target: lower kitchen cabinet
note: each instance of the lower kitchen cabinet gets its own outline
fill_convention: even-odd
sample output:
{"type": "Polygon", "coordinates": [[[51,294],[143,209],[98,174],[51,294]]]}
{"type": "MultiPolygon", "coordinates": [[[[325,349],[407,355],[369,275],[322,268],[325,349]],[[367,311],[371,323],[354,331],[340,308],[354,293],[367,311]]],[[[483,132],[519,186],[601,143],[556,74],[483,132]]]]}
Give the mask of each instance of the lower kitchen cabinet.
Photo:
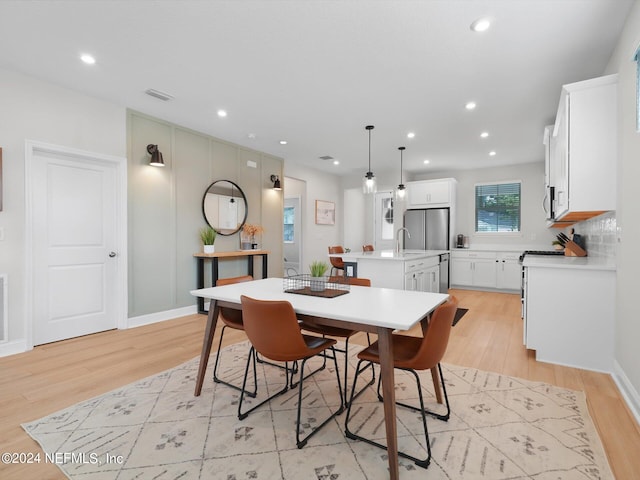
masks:
{"type": "Polygon", "coordinates": [[[460,287],[484,289],[495,289],[511,291],[519,291],[521,287],[521,266],[519,262],[520,252],[504,252],[473,250],[459,251],[454,249],[451,254],[451,285],[460,287]]]}
{"type": "Polygon", "coordinates": [[[451,256],[451,282],[452,286],[480,287],[485,288],[496,288],[496,252],[482,252],[466,251],[464,252],[452,251],[451,256]]]}
{"type": "Polygon", "coordinates": [[[430,259],[423,259],[412,262],[405,262],[404,290],[431,292],[439,293],[439,270],[440,268],[437,257],[430,259]]]}
{"type": "Polygon", "coordinates": [[[503,290],[519,290],[521,287],[522,268],[519,259],[520,253],[510,252],[499,252],[497,256],[496,269],[496,288],[503,290]]]}
{"type": "Polygon", "coordinates": [[[525,346],[536,351],[536,360],[579,368],[607,372],[613,372],[614,361],[615,269],[583,269],[536,267],[525,267],[524,323],[525,346]]]}

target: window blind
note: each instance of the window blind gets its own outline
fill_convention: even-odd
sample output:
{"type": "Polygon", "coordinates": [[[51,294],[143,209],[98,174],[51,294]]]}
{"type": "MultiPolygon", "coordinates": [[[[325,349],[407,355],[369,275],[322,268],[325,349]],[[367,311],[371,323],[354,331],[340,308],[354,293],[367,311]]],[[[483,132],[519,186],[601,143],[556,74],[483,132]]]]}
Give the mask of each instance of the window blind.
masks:
{"type": "Polygon", "coordinates": [[[476,185],[475,189],[476,221],[476,232],[520,232],[521,202],[521,182],[513,182],[511,183],[503,183],[476,185]]]}

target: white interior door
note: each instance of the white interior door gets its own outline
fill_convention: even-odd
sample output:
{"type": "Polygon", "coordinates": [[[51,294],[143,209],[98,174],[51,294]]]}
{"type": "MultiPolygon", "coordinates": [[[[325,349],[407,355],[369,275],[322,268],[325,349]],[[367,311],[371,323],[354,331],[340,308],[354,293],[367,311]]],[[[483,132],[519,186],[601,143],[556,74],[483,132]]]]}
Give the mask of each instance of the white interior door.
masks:
{"type": "Polygon", "coordinates": [[[125,268],[120,261],[118,249],[118,166],[112,162],[34,149],[30,165],[31,170],[30,187],[31,197],[32,305],[33,344],[36,345],[115,328],[118,323],[117,315],[122,299],[117,283],[119,269],[125,268]]]}

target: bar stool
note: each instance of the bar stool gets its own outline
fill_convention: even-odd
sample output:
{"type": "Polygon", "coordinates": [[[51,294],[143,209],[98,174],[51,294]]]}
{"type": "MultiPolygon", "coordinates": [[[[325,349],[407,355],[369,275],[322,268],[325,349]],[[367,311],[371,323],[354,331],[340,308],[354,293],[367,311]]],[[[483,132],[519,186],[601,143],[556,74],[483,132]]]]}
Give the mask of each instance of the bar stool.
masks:
{"type": "MultiPolygon", "coordinates": [[[[334,270],[340,270],[344,272],[344,263],[341,257],[329,257],[332,266],[330,274],[334,276],[334,270]]],[[[328,249],[329,254],[336,254],[345,253],[343,246],[329,246],[328,249]]]]}
{"type": "MultiPolygon", "coordinates": [[[[394,368],[404,370],[412,373],[416,379],[419,398],[420,408],[400,402],[395,404],[420,412],[424,430],[428,455],[424,461],[400,451],[398,455],[411,460],[423,468],[427,468],[431,459],[431,451],[426,418],[426,413],[446,422],[450,415],[450,407],[440,362],[446,350],[451,329],[458,303],[457,299],[451,295],[447,301],[436,309],[431,318],[423,338],[394,334],[392,337],[394,357],[394,368]],[[437,365],[447,407],[446,414],[439,414],[425,409],[420,378],[415,370],[429,370],[437,365]]],[[[386,450],[386,446],[356,434],[349,430],[349,423],[356,384],[359,375],[365,367],[361,368],[364,362],[380,363],[378,341],[357,354],[359,359],[351,392],[351,396],[345,421],[345,434],[347,438],[361,440],[386,450]]],[[[378,399],[382,401],[380,393],[380,380],[378,386],[378,399]]]]}

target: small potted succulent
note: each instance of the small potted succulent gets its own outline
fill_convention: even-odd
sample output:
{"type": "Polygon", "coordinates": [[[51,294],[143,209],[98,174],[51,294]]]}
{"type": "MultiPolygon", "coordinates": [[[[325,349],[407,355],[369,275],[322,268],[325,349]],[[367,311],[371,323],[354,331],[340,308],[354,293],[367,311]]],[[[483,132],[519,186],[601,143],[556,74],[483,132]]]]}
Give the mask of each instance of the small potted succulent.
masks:
{"type": "Polygon", "coordinates": [[[203,244],[203,251],[207,254],[214,253],[215,249],[214,245],[217,233],[214,229],[210,227],[205,227],[200,230],[200,237],[203,244]]]}
{"type": "Polygon", "coordinates": [[[311,279],[310,280],[310,287],[311,291],[324,291],[326,287],[326,279],[324,276],[329,267],[328,263],[321,261],[315,261],[310,264],[311,279]]]}

